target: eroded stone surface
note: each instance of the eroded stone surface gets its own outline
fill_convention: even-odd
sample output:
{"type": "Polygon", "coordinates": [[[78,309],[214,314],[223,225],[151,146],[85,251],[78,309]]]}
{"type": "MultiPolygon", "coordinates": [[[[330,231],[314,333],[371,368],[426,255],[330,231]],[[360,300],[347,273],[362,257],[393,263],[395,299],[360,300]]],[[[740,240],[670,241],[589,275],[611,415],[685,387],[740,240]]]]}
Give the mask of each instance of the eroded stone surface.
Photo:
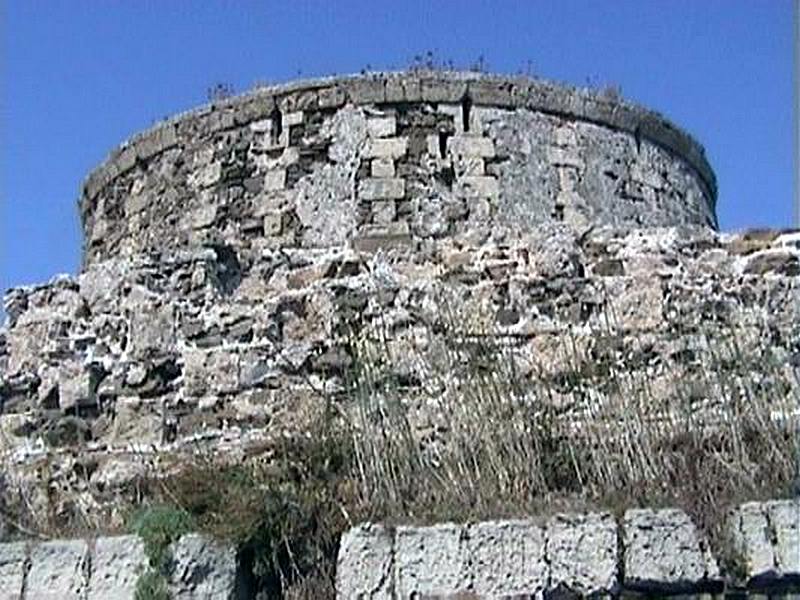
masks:
{"type": "Polygon", "coordinates": [[[556,515],[547,522],[547,543],[546,560],[550,568],[550,578],[549,587],[553,589],[561,587],[581,595],[608,594],[616,591],[619,587],[618,560],[617,526],[613,517],[606,513],[582,515],[556,515]]]}
{"type": "Polygon", "coordinates": [[[171,548],[172,560],[170,579],[170,591],[174,600],[232,600],[236,598],[237,572],[236,553],[235,548],[198,534],[183,535],[171,548]]]}
{"type": "Polygon", "coordinates": [[[712,584],[718,581],[720,576],[718,565],[711,554],[706,541],[700,536],[690,518],[682,511],[675,509],[638,509],[626,511],[623,521],[623,542],[625,562],[625,586],[633,589],[656,590],[676,592],[701,588],[706,584],[712,584]]]}
{"type": "Polygon", "coordinates": [[[729,530],[739,558],[742,562],[746,579],[753,585],[771,585],[785,578],[800,578],[800,499],[792,500],[778,500],[764,503],[752,502],[743,505],[733,512],[729,521],[729,530]]]}
{"type": "Polygon", "coordinates": [[[505,597],[526,595],[539,596],[545,591],[549,568],[545,558],[545,533],[544,528],[529,521],[492,521],[474,524],[467,528],[466,541],[471,579],[471,590],[480,597],[505,597]]]}
{"type": "Polygon", "coordinates": [[[396,596],[403,598],[443,595],[454,595],[468,592],[470,587],[469,557],[466,545],[463,527],[455,524],[442,524],[429,527],[400,527],[396,528],[394,571],[396,596]]]}
{"type": "Polygon", "coordinates": [[[147,559],[145,555],[143,542],[137,536],[119,536],[117,537],[101,537],[94,541],[93,550],[91,556],[91,577],[88,582],[86,600],[104,600],[112,598],[133,598],[138,580],[147,567],[147,559]]]}
{"type": "Polygon", "coordinates": [[[394,533],[383,526],[369,523],[360,525],[346,532],[341,538],[337,564],[336,587],[337,598],[362,598],[388,599],[393,597],[394,585],[393,559],[394,551],[394,533]]]}
{"type": "Polygon", "coordinates": [[[460,73],[379,74],[365,79],[321,80],[268,89],[182,116],[138,136],[110,157],[87,181],[81,198],[85,264],[155,250],[175,250],[222,242],[243,248],[316,247],[374,235],[376,225],[396,236],[405,230],[415,241],[454,235],[481,238],[497,232],[526,232],[542,222],[564,222],[581,228],[592,224],[660,226],[682,224],[714,225],[715,181],[701,149],[693,140],[655,114],[623,102],[542,82],[460,73]]]}
{"type": "Polygon", "coordinates": [[[26,560],[26,543],[22,542],[0,544],[0,600],[18,600],[21,596],[25,574],[26,560]]]}
{"type": "Polygon", "coordinates": [[[89,549],[87,543],[81,540],[64,540],[62,541],[51,541],[33,545],[30,554],[30,567],[26,579],[26,598],[81,600],[87,586],[89,573],[89,549]]]}

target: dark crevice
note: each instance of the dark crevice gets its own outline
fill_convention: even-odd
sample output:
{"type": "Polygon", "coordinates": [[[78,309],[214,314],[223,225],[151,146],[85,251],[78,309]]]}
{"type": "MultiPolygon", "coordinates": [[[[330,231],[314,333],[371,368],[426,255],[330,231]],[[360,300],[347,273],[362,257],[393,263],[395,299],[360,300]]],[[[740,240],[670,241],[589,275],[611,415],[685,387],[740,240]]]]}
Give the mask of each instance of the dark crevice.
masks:
{"type": "Polygon", "coordinates": [[[447,143],[449,135],[446,131],[439,131],[438,137],[439,145],[439,152],[440,158],[445,158],[447,154],[447,143]]]}
{"type": "Polygon", "coordinates": [[[470,96],[467,94],[463,97],[461,109],[462,111],[462,115],[463,131],[467,134],[470,130],[470,117],[472,106],[472,101],[470,96]]]}
{"type": "Polygon", "coordinates": [[[279,143],[282,132],[283,127],[282,122],[282,114],[279,108],[276,106],[270,115],[270,118],[272,122],[271,133],[271,142],[273,146],[279,143]]]}

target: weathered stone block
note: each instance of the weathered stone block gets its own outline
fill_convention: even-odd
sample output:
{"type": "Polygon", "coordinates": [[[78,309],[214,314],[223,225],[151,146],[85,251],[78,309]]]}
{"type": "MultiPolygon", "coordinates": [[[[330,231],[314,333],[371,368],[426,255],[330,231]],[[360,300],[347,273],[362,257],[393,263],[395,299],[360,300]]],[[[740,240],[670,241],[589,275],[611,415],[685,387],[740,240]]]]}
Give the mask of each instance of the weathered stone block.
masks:
{"type": "Polygon", "coordinates": [[[396,119],[394,115],[388,115],[386,116],[373,116],[368,118],[367,123],[368,134],[374,138],[384,138],[394,136],[396,131],[396,119]]]}
{"type": "Polygon", "coordinates": [[[495,156],[495,150],[493,141],[489,138],[483,137],[464,135],[454,136],[449,140],[448,145],[449,152],[454,155],[469,156],[485,158],[491,158],[495,156]]]}
{"type": "Polygon", "coordinates": [[[23,583],[25,575],[26,543],[22,542],[13,543],[0,544],[0,600],[17,600],[22,597],[23,583]]]}
{"type": "Polygon", "coordinates": [[[371,175],[375,178],[394,178],[396,173],[395,169],[394,162],[391,158],[376,158],[371,160],[371,175]]]}
{"type": "Polygon", "coordinates": [[[206,393],[228,393],[236,391],[238,387],[238,354],[228,350],[216,349],[207,351],[202,350],[186,349],[183,355],[184,362],[185,392],[191,396],[200,396],[206,393]]]}
{"type": "Polygon", "coordinates": [[[493,598],[523,595],[538,596],[546,590],[549,573],[549,567],[545,560],[545,529],[528,521],[490,521],[468,526],[466,534],[466,551],[469,557],[469,568],[471,572],[472,582],[471,590],[480,596],[493,598]]]}
{"type": "Polygon", "coordinates": [[[400,199],[404,197],[405,193],[405,180],[400,178],[368,178],[360,181],[358,189],[359,198],[366,200],[400,199]]]}
{"type": "Polygon", "coordinates": [[[304,115],[303,111],[295,111],[283,113],[282,118],[282,125],[285,130],[293,126],[302,124],[303,122],[304,115]]]}
{"type": "Polygon", "coordinates": [[[26,579],[26,598],[38,598],[81,599],[87,584],[88,566],[88,548],[86,542],[79,540],[41,542],[32,547],[30,555],[31,566],[26,579]]]}
{"type": "Polygon", "coordinates": [[[356,526],[341,537],[336,574],[336,592],[338,598],[393,598],[393,550],[394,542],[392,532],[382,525],[366,524],[356,526]]]}
{"type": "Polygon", "coordinates": [[[800,499],[764,502],[754,502],[743,504],[733,512],[728,522],[728,530],[735,545],[736,552],[741,559],[746,579],[758,585],[768,585],[788,576],[793,577],[800,576],[800,499]]]}
{"type": "Polygon", "coordinates": [[[89,581],[86,600],[104,600],[112,598],[133,598],[138,578],[147,567],[147,559],[145,555],[143,542],[136,536],[130,536],[107,537],[98,538],[94,543],[94,550],[91,562],[91,577],[89,581]]]}
{"type": "Polygon", "coordinates": [[[374,223],[384,225],[391,223],[394,221],[397,215],[396,204],[394,200],[379,200],[371,202],[371,207],[372,219],[374,223]]]}
{"type": "Polygon", "coordinates": [[[583,515],[556,515],[547,522],[547,561],[550,566],[550,588],[554,589],[560,586],[583,595],[613,593],[619,586],[617,566],[618,562],[618,543],[616,522],[609,513],[594,513],[583,515]]]}
{"type": "Polygon", "coordinates": [[[351,101],[356,104],[369,103],[382,103],[386,99],[384,81],[379,78],[371,78],[367,78],[344,81],[343,85],[347,92],[347,94],[351,101]]]}
{"type": "Polygon", "coordinates": [[[457,180],[454,189],[455,193],[460,197],[469,198],[496,198],[499,194],[499,185],[496,178],[489,176],[465,176],[457,180]]]}
{"type": "Polygon", "coordinates": [[[442,524],[429,527],[400,527],[396,528],[394,574],[396,587],[395,592],[398,597],[405,598],[438,595],[444,596],[467,592],[470,588],[470,579],[467,565],[468,558],[463,527],[453,524],[442,524]]]}
{"type": "Polygon", "coordinates": [[[368,139],[363,154],[363,158],[386,158],[395,159],[403,156],[407,153],[408,141],[406,137],[389,138],[368,139]]]}
{"type": "Polygon", "coordinates": [[[267,192],[283,190],[285,188],[286,180],[286,169],[281,169],[279,170],[273,170],[266,173],[264,177],[263,189],[267,192]]]}
{"type": "Polygon", "coordinates": [[[625,587],[633,589],[671,592],[696,591],[713,584],[719,577],[719,569],[707,546],[707,542],[700,536],[690,518],[683,511],[675,509],[652,510],[648,509],[634,509],[626,512],[623,521],[623,532],[625,587]]]}
{"type": "Polygon", "coordinates": [[[236,562],[236,552],[234,547],[220,543],[198,534],[183,535],[172,547],[172,566],[170,580],[171,597],[175,600],[233,600],[236,596],[237,571],[236,562]]]}

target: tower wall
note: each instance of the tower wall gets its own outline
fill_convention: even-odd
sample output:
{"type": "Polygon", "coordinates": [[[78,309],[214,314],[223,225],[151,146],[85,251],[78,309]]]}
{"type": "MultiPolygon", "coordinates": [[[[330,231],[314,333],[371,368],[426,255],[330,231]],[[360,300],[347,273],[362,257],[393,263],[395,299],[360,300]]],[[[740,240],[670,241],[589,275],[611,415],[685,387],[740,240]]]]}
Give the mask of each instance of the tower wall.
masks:
{"type": "Polygon", "coordinates": [[[348,244],[359,250],[413,246],[427,240],[455,237],[475,242],[513,238],[547,222],[565,222],[579,228],[591,225],[642,226],[715,225],[715,178],[698,143],[658,115],[617,98],[537,81],[474,74],[425,72],[325,79],[266,88],[183,114],[129,140],[87,178],[79,205],[85,234],[84,265],[111,257],[220,244],[257,250],[281,247],[316,248],[348,244]]]}

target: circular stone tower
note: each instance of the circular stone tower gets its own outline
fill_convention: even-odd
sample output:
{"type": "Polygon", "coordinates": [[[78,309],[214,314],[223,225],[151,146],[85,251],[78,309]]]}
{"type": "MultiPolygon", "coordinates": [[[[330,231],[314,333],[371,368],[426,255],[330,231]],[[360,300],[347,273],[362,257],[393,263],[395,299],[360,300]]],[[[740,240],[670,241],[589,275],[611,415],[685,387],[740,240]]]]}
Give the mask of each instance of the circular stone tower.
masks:
{"type": "Polygon", "coordinates": [[[177,116],[129,140],[87,178],[79,204],[84,234],[84,267],[106,258],[219,244],[244,250],[285,247],[312,248],[349,244],[359,251],[382,247],[405,247],[436,238],[467,236],[471,241],[507,239],[546,222],[563,222],[582,228],[592,225],[647,226],[698,224],[715,227],[716,180],[700,144],[657,114],[623,101],[618,97],[531,80],[470,73],[411,72],[313,80],[269,87],[177,116]]]}

